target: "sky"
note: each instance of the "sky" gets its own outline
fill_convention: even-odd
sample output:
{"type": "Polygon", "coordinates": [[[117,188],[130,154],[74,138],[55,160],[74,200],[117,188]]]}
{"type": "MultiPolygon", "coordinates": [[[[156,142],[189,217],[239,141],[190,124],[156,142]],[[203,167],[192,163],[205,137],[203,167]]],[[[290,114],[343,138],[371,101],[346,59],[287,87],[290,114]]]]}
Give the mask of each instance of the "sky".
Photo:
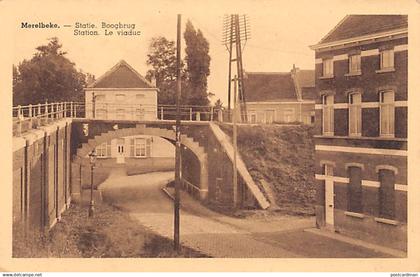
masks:
{"type": "MultiPolygon", "coordinates": [[[[211,60],[208,90],[216,95],[210,100],[215,101],[219,98],[227,104],[228,52],[222,42],[223,15],[231,13],[248,14],[251,30],[251,37],[246,43],[243,54],[244,70],[251,72],[289,72],[294,64],[301,69],[314,69],[314,52],[308,46],[318,43],[347,13],[376,13],[382,11],[378,5],[364,6],[362,10],[356,8],[347,1],[336,1],[339,5],[326,5],[327,1],[232,1],[227,4],[220,1],[179,1],[115,2],[98,0],[96,1],[75,1],[51,2],[47,9],[43,9],[29,1],[22,13],[15,18],[14,49],[14,63],[17,64],[24,59],[30,59],[35,52],[35,47],[47,43],[47,38],[57,36],[63,45],[69,59],[75,63],[77,68],[93,74],[98,78],[120,60],[124,59],[144,76],[149,68],[146,63],[148,46],[152,37],[163,36],[171,40],[176,40],[177,12],[182,13],[182,31],[184,31],[186,21],[190,19],[196,29],[200,29],[209,42],[211,60]],[[77,36],[73,34],[74,28],[46,29],[20,29],[20,22],[36,23],[40,21],[57,23],[61,26],[67,24],[74,26],[77,22],[96,24],[99,28],[102,22],[136,24],[136,30],[142,32],[140,36],[123,37],[117,36],[77,36]]],[[[185,43],[182,39],[183,47],[185,43]]]]}

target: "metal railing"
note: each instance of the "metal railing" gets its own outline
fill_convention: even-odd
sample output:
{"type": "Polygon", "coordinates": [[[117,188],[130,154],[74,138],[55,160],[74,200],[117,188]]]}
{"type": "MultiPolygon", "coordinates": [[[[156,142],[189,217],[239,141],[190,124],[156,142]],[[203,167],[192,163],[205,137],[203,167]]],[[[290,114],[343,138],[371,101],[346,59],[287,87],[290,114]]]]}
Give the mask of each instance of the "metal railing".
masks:
{"type": "MultiPolygon", "coordinates": [[[[176,120],[176,105],[166,105],[144,104],[131,104],[123,103],[101,102],[97,101],[93,103],[88,103],[86,110],[86,118],[109,119],[120,119],[143,120],[176,120]]],[[[180,108],[180,112],[181,120],[196,121],[213,121],[217,116],[217,111],[211,106],[183,105],[180,108]]]]}
{"type": "Polygon", "coordinates": [[[200,196],[200,188],[196,186],[187,180],[183,178],[181,178],[181,185],[183,189],[191,195],[192,195],[197,198],[201,197],[200,196]]]}
{"type": "Polygon", "coordinates": [[[41,104],[41,103],[34,105],[31,104],[22,106],[20,105],[13,107],[12,111],[13,125],[13,136],[20,136],[22,133],[31,129],[36,129],[58,119],[70,117],[84,117],[84,107],[83,103],[75,102],[63,102],[49,103],[48,102],[41,104]]]}
{"type": "MultiPolygon", "coordinates": [[[[131,104],[98,102],[90,103],[87,105],[83,102],[62,102],[50,103],[46,102],[33,105],[14,106],[12,110],[13,124],[13,136],[19,136],[23,133],[29,130],[38,128],[59,119],[66,118],[110,119],[113,120],[135,120],[144,121],[167,120],[176,120],[176,105],[131,104]]],[[[211,106],[183,105],[180,108],[181,121],[226,121],[226,116],[223,111],[218,110],[211,106]]]]}

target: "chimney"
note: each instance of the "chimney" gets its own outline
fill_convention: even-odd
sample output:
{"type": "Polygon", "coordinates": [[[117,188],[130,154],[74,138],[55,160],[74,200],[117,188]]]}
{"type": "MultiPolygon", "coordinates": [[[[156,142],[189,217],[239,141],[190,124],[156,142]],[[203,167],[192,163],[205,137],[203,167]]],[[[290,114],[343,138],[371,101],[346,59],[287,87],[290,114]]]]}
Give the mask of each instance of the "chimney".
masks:
{"type": "Polygon", "coordinates": [[[291,71],[292,75],[295,75],[298,71],[299,73],[299,68],[294,65],[296,64],[293,64],[293,67],[291,71]]]}

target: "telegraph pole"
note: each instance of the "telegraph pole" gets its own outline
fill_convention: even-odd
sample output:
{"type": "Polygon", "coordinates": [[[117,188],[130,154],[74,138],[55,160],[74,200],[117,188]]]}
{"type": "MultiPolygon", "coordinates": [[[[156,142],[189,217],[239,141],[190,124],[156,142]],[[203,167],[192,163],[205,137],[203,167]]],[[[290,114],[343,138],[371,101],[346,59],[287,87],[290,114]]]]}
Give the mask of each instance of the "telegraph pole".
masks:
{"type": "Polygon", "coordinates": [[[176,142],[175,165],[175,188],[174,211],[174,248],[178,253],[180,250],[180,190],[181,182],[180,178],[181,154],[181,148],[180,125],[180,111],[181,89],[181,14],[178,14],[177,19],[177,79],[176,110],[176,142]]]}
{"type": "Polygon", "coordinates": [[[236,75],[235,74],[234,81],[234,88],[233,115],[233,145],[234,151],[233,166],[233,198],[234,208],[238,207],[237,206],[238,194],[237,196],[238,191],[238,187],[237,168],[237,112],[238,114],[237,105],[237,82],[238,80],[236,75]]]}
{"type": "Polygon", "coordinates": [[[232,63],[236,63],[237,83],[238,95],[237,95],[240,108],[241,121],[246,122],[247,120],[246,99],[245,95],[243,67],[242,54],[245,45],[248,39],[250,39],[250,34],[249,21],[246,15],[231,14],[224,17],[223,30],[223,37],[222,41],[229,53],[228,100],[228,112],[231,113],[231,87],[232,63]]]}

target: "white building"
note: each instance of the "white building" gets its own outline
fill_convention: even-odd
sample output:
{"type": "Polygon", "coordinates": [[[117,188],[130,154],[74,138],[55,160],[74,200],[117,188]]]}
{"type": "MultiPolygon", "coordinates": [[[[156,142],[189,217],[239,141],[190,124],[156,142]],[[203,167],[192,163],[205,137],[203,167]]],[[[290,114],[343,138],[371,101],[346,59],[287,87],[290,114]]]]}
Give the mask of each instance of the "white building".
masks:
{"type": "MultiPolygon", "coordinates": [[[[85,89],[85,97],[86,117],[91,118],[117,120],[157,120],[157,93],[158,89],[141,75],[125,61],[122,60],[85,89]]],[[[145,164],[147,159],[151,159],[151,163],[158,163],[160,158],[165,164],[174,159],[174,148],[171,143],[159,137],[139,135],[138,136],[124,137],[118,138],[103,144],[96,148],[98,158],[107,159],[116,159],[117,163],[124,163],[128,162],[133,163],[145,164]],[[141,163],[138,159],[142,159],[141,163]]]]}
{"type": "Polygon", "coordinates": [[[85,91],[86,118],[111,119],[144,120],[152,120],[157,119],[157,88],[142,76],[125,61],[123,59],[97,80],[86,88],[85,91]]]}

